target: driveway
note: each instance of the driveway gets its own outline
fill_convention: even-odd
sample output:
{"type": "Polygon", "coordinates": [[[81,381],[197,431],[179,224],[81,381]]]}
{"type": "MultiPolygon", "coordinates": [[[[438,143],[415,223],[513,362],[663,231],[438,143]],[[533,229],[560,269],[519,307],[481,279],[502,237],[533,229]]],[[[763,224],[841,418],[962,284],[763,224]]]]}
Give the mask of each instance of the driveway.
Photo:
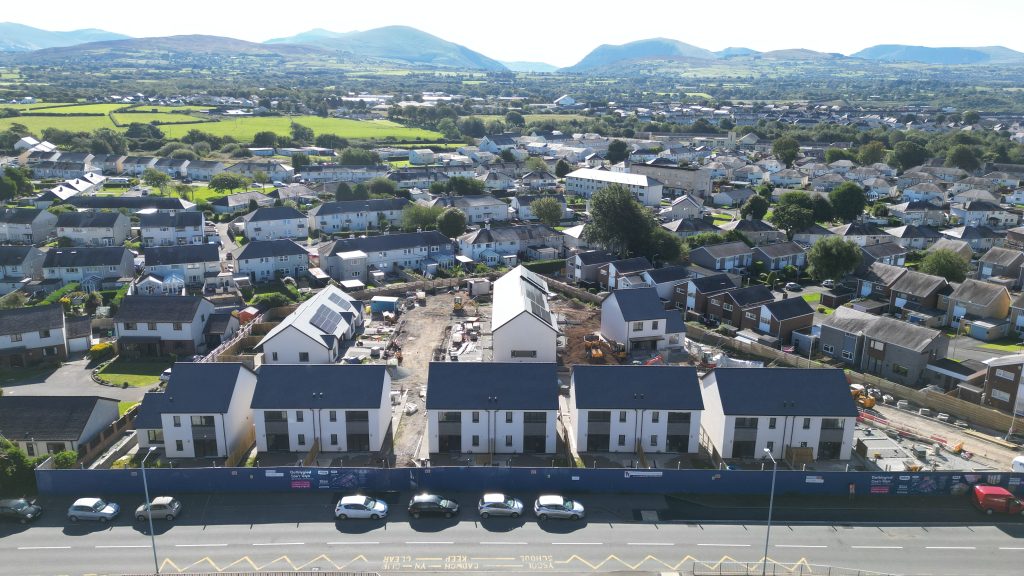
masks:
{"type": "Polygon", "coordinates": [[[122,401],[140,401],[148,388],[119,388],[101,385],[94,382],[90,375],[91,370],[87,366],[88,360],[76,354],[72,360],[62,365],[54,372],[13,382],[0,381],[5,396],[86,396],[93,395],[113,398],[122,401]]]}

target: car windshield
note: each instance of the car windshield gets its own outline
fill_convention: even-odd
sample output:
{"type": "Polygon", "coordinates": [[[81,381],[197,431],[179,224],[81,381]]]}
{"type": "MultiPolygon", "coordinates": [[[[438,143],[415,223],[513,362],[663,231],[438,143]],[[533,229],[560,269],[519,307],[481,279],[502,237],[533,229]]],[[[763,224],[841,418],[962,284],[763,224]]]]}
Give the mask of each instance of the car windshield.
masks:
{"type": "Polygon", "coordinates": [[[99,511],[106,507],[106,503],[102,500],[98,500],[93,506],[92,509],[98,512],[99,511]]]}
{"type": "Polygon", "coordinates": [[[515,499],[513,498],[509,498],[505,501],[505,505],[509,507],[514,507],[516,503],[515,499]]]}
{"type": "Polygon", "coordinates": [[[375,505],[375,500],[369,497],[366,497],[364,501],[360,504],[367,508],[371,508],[375,505]]]}
{"type": "Polygon", "coordinates": [[[564,500],[563,502],[563,506],[567,509],[571,509],[575,507],[575,502],[571,500],[564,500]]]}
{"type": "Polygon", "coordinates": [[[14,510],[17,511],[23,510],[29,506],[28,502],[25,500],[13,500],[8,503],[9,507],[14,510]]]}
{"type": "Polygon", "coordinates": [[[440,506],[444,507],[445,508],[453,508],[455,504],[451,501],[446,499],[442,499],[440,502],[440,506]]]}

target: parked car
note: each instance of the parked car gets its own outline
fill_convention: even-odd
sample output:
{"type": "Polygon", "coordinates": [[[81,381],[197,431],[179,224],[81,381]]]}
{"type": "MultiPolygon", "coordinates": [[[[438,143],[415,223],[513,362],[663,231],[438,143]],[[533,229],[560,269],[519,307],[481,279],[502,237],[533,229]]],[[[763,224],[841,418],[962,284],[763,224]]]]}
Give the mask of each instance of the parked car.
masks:
{"type": "Polygon", "coordinates": [[[153,520],[161,518],[170,521],[175,520],[182,510],[182,505],[177,499],[166,496],[160,496],[153,499],[148,506],[144,503],[137,508],[135,512],[135,520],[142,521],[146,520],[148,516],[152,516],[153,520]]]}
{"type": "Polygon", "coordinates": [[[172,368],[167,368],[160,374],[159,378],[160,382],[164,382],[165,383],[169,382],[172,372],[172,368]]]}
{"type": "Polygon", "coordinates": [[[386,518],[388,513],[388,505],[384,502],[375,498],[359,495],[343,496],[337,503],[335,509],[335,518],[343,520],[350,518],[367,518],[376,520],[382,518],[386,518]]]}
{"type": "Polygon", "coordinates": [[[99,498],[80,498],[68,509],[67,516],[71,522],[77,522],[80,520],[91,520],[103,523],[116,519],[120,512],[120,508],[118,504],[114,503],[109,503],[99,498]]]}
{"type": "Polygon", "coordinates": [[[15,520],[25,524],[38,518],[44,510],[33,501],[29,501],[22,498],[0,500],[0,517],[15,520]]]}
{"type": "Polygon", "coordinates": [[[511,497],[501,493],[488,493],[483,495],[478,504],[478,510],[480,517],[485,519],[491,516],[507,516],[513,518],[517,518],[522,514],[523,508],[523,503],[519,499],[511,497]]]}
{"type": "Polygon", "coordinates": [[[789,291],[801,291],[803,287],[799,284],[795,282],[787,282],[785,285],[785,289],[789,291]]]}
{"type": "Polygon", "coordinates": [[[431,515],[450,518],[459,512],[459,504],[453,500],[448,499],[438,495],[428,494],[420,494],[412,498],[409,503],[408,512],[413,518],[418,518],[431,515]]]}
{"type": "Polygon", "coordinates": [[[825,279],[827,280],[822,281],[821,285],[826,288],[832,289],[835,288],[835,281],[830,279],[825,279]]]}
{"type": "Polygon", "coordinates": [[[545,520],[549,518],[561,518],[575,520],[582,519],[585,515],[585,510],[582,504],[577,501],[565,498],[559,495],[542,495],[536,501],[534,505],[534,510],[535,514],[539,520],[545,520]]]}

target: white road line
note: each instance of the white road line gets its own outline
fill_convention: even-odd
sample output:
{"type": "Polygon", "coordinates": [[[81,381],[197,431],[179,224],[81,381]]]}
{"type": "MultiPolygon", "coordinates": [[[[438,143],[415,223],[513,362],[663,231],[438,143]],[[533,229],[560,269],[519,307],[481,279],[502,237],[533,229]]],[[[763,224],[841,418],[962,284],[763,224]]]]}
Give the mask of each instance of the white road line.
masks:
{"type": "Polygon", "coordinates": [[[131,548],[150,548],[150,545],[96,545],[95,548],[100,549],[108,549],[131,548]]]}
{"type": "Polygon", "coordinates": [[[176,544],[175,547],[226,547],[228,544],[176,544]]]}
{"type": "Polygon", "coordinates": [[[827,545],[796,545],[780,544],[776,544],[775,547],[784,548],[827,548],[827,545]]]}
{"type": "Polygon", "coordinates": [[[272,542],[270,543],[253,543],[252,546],[285,546],[306,545],[302,542],[282,542],[278,543],[272,542]]]}
{"type": "Polygon", "coordinates": [[[480,545],[528,545],[528,543],[524,541],[517,542],[503,541],[494,541],[490,542],[479,542],[480,545]]]}
{"type": "Polygon", "coordinates": [[[552,545],[603,545],[603,543],[593,542],[552,542],[552,545]]]}
{"type": "Polygon", "coordinates": [[[858,546],[854,545],[856,546],[851,546],[852,549],[903,549],[903,546],[858,546]]]}
{"type": "Polygon", "coordinates": [[[450,541],[406,541],[405,544],[412,545],[450,545],[454,543],[450,541]]]}
{"type": "Polygon", "coordinates": [[[973,546],[966,547],[968,546],[928,546],[924,549],[939,550],[974,550],[977,548],[973,546]]]}
{"type": "Polygon", "coordinates": [[[698,543],[697,546],[706,547],[750,547],[750,544],[729,544],[707,543],[698,543]]]}
{"type": "Polygon", "coordinates": [[[377,545],[381,543],[377,541],[338,541],[336,542],[327,542],[326,545],[377,545]]]}
{"type": "Polygon", "coordinates": [[[674,543],[658,542],[631,542],[626,545],[635,546],[674,546],[674,543]]]}
{"type": "Polygon", "coordinates": [[[999,550],[1024,550],[1024,547],[999,547],[999,550]]]}
{"type": "Polygon", "coordinates": [[[70,549],[72,546],[24,546],[16,548],[19,550],[47,550],[66,549],[70,549]]]}

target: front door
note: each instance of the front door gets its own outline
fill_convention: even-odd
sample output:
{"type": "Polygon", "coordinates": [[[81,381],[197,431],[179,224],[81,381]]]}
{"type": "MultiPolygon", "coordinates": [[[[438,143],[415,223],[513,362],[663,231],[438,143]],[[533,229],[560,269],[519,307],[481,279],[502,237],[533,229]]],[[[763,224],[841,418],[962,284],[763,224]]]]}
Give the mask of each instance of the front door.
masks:
{"type": "Polygon", "coordinates": [[[195,458],[212,457],[218,456],[217,443],[215,438],[208,439],[194,439],[194,444],[195,458]]]}

